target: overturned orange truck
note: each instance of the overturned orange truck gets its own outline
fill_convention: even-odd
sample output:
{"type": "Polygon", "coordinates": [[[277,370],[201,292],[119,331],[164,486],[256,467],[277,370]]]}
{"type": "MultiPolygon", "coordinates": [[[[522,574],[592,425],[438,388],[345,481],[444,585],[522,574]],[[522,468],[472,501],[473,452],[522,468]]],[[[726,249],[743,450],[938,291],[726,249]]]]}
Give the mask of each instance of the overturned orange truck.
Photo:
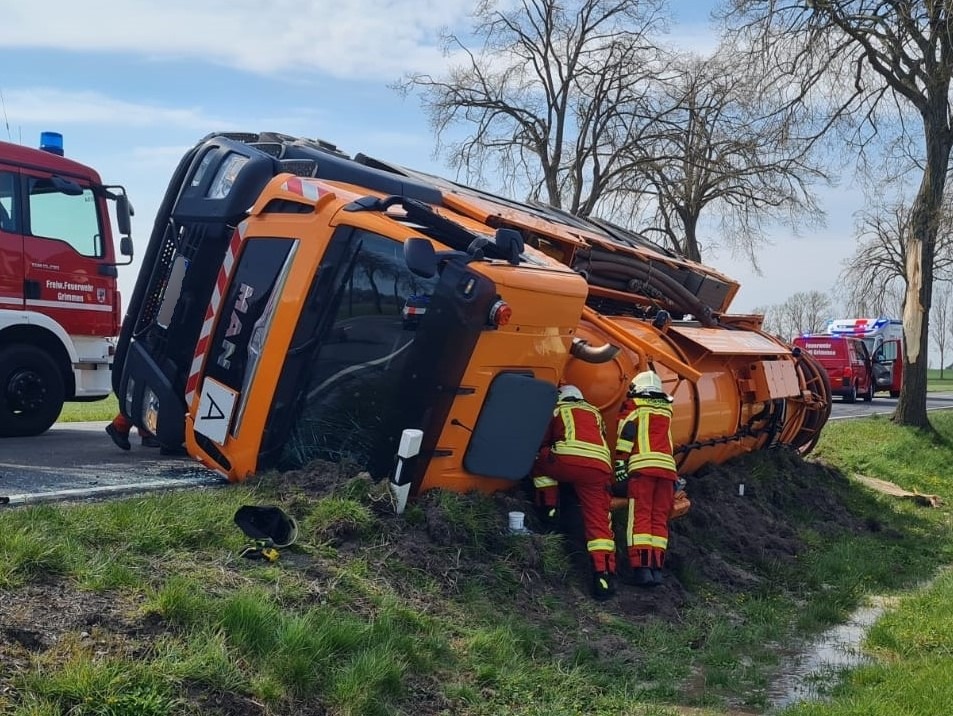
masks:
{"type": "Polygon", "coordinates": [[[549,207],[514,202],[442,179],[360,155],[352,158],[321,141],[265,133],[208,135],[183,157],[165,195],[123,324],[114,369],[114,386],[122,411],[169,449],[184,445],[196,459],[237,482],[263,470],[299,467],[314,459],[351,461],[417,495],[432,488],[491,491],[510,488],[527,475],[553,410],[559,382],[575,383],[603,412],[612,433],[631,377],[650,366],[676,399],[673,432],[681,475],[759,449],[782,445],[807,453],[813,448],[830,412],[830,392],[823,369],[810,357],[762,331],[760,317],[726,313],[739,285],[720,273],[672,254],[615,225],[573,216],[549,207]]]}

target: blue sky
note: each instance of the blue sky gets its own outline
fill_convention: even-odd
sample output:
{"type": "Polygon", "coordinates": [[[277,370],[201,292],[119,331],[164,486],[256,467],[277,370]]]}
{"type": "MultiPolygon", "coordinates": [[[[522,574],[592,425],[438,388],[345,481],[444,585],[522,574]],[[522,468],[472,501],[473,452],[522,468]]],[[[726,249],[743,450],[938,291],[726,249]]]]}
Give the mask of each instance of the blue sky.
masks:
{"type": "MultiPolygon", "coordinates": [[[[134,235],[140,254],[148,239],[156,208],[181,154],[207,133],[223,130],[274,131],[327,139],[351,154],[359,152],[444,175],[450,171],[432,155],[433,135],[416,97],[403,98],[387,86],[409,71],[441,72],[448,62],[439,49],[438,33],[442,25],[464,32],[474,0],[269,0],[163,0],[91,0],[85,3],[50,0],[42,2],[6,2],[0,32],[1,98],[0,139],[34,146],[45,129],[63,133],[66,155],[96,167],[106,182],[125,185],[135,206],[134,235]]],[[[858,193],[842,188],[827,193],[828,227],[797,238],[781,227],[771,233],[772,245],[761,254],[762,276],[757,276],[742,258],[722,252],[705,254],[705,262],[741,282],[742,288],[731,309],[740,314],[761,305],[780,303],[796,291],[830,289],[853,246],[853,214],[861,205],[858,193]]],[[[715,46],[716,34],[707,22],[714,0],[672,0],[676,21],[668,41],[703,53],[715,46]]],[[[120,288],[129,296],[139,261],[120,271],[120,288]]]]}

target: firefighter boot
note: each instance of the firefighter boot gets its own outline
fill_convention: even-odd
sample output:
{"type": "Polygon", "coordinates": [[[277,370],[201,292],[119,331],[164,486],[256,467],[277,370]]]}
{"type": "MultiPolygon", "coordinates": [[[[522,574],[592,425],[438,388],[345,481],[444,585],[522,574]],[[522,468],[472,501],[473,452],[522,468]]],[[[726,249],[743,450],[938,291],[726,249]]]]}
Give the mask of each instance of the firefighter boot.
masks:
{"type": "Polygon", "coordinates": [[[652,577],[655,585],[661,585],[663,582],[663,567],[665,555],[665,550],[656,549],[654,553],[655,565],[652,569],[652,577]]]}
{"type": "Polygon", "coordinates": [[[105,430],[116,446],[125,451],[131,450],[130,442],[127,434],[120,432],[113,423],[108,424],[105,429],[105,430]]]}
{"type": "Polygon", "coordinates": [[[627,583],[640,587],[654,587],[656,584],[653,574],[653,567],[652,552],[648,549],[630,549],[630,559],[631,569],[627,579],[627,583]]]}
{"type": "Polygon", "coordinates": [[[592,583],[592,596],[597,601],[605,601],[611,598],[616,593],[615,580],[615,576],[608,572],[594,572],[592,583]]]}
{"type": "Polygon", "coordinates": [[[637,567],[631,570],[630,582],[632,585],[640,587],[654,587],[656,584],[652,569],[648,567],[637,567]]]}

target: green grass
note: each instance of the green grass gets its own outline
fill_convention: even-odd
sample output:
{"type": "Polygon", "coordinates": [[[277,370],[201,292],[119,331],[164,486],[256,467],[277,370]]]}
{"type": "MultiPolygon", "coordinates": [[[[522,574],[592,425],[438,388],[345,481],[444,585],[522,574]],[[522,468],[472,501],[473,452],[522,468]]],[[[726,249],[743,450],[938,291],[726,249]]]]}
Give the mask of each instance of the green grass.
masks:
{"type": "MultiPolygon", "coordinates": [[[[60,584],[76,605],[110,599],[110,615],[76,623],[48,647],[22,660],[16,672],[0,673],[0,713],[20,716],[62,713],[111,716],[195,713],[190,694],[201,693],[232,705],[210,712],[294,713],[306,705],[331,714],[653,714],[675,716],[683,706],[698,714],[729,714],[732,704],[752,712],[764,711],[782,647],[843,620],[871,594],[896,595],[894,606],[869,632],[865,645],[876,661],[827,684],[831,701],[791,706],[784,714],[953,714],[953,575],[941,568],[953,562],[953,535],[949,508],[929,509],[874,493],[843,479],[836,488],[869,529],[836,531],[792,504],[807,550],[788,563],[760,563],[740,553],[738,563],[761,577],[751,589],[730,591],[692,575],[693,597],[674,619],[661,620],[599,606],[578,593],[578,574],[568,559],[563,536],[511,537],[502,533],[506,507],[491,498],[443,494],[409,509],[405,519],[388,517],[380,488],[359,477],[317,496],[271,475],[262,484],[160,494],[93,504],[38,505],[0,511],[0,591],[13,615],[27,589],[60,584]],[[252,503],[283,504],[300,522],[299,542],[273,564],[240,559],[244,539],[231,520],[238,506],[252,503]]],[[[896,426],[885,418],[830,423],[813,455],[849,476],[863,473],[953,501],[948,465],[953,464],[953,412],[931,413],[936,434],[896,426]]],[[[753,461],[745,481],[754,492],[777,489],[769,460],[753,461]]]]}
{"type": "Polygon", "coordinates": [[[91,402],[66,402],[57,422],[109,421],[118,413],[118,400],[113,393],[103,399],[91,402]]]}

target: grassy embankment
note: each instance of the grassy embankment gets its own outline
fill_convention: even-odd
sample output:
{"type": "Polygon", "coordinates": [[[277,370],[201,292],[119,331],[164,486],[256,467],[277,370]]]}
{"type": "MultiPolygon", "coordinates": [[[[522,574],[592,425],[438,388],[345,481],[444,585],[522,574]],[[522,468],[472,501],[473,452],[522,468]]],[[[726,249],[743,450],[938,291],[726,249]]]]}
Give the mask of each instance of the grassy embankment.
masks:
{"type": "MultiPolygon", "coordinates": [[[[688,572],[678,575],[693,597],[675,619],[634,618],[588,601],[563,549],[563,536],[499,537],[505,517],[494,500],[435,495],[400,521],[382,514],[376,488],[357,478],[319,495],[276,479],[219,490],[166,494],[99,504],[21,508],[0,511],[0,625],[63,584],[70,594],[63,616],[78,604],[95,605],[97,614],[42,640],[42,627],[56,632],[56,615],[44,603],[35,606],[37,618],[54,622],[37,628],[35,640],[14,639],[12,629],[0,633],[0,713],[17,715],[139,716],[186,713],[308,714],[691,714],[760,713],[768,704],[772,672],[782,651],[796,640],[842,620],[870,594],[895,594],[891,611],[871,630],[866,645],[879,661],[850,674],[831,702],[793,706],[786,714],[953,714],[953,576],[941,568],[953,561],[953,411],[930,414],[939,433],[934,436],[896,427],[883,417],[828,425],[813,457],[835,466],[847,476],[859,473],[943,497],[947,506],[935,510],[872,494],[854,483],[817,487],[844,501],[871,526],[863,531],[823,532],[809,514],[798,516],[798,532],[811,548],[789,563],[759,563],[754,555],[736,555],[760,581],[743,592],[700,581],[688,572]],[[231,522],[239,504],[271,502],[284,505],[302,523],[300,542],[273,565],[247,561],[236,556],[244,540],[231,522]],[[420,539],[434,529],[433,513],[453,528],[452,545],[429,546],[420,539]]],[[[744,479],[753,494],[781,491],[768,461],[750,463],[744,479]]]]}

